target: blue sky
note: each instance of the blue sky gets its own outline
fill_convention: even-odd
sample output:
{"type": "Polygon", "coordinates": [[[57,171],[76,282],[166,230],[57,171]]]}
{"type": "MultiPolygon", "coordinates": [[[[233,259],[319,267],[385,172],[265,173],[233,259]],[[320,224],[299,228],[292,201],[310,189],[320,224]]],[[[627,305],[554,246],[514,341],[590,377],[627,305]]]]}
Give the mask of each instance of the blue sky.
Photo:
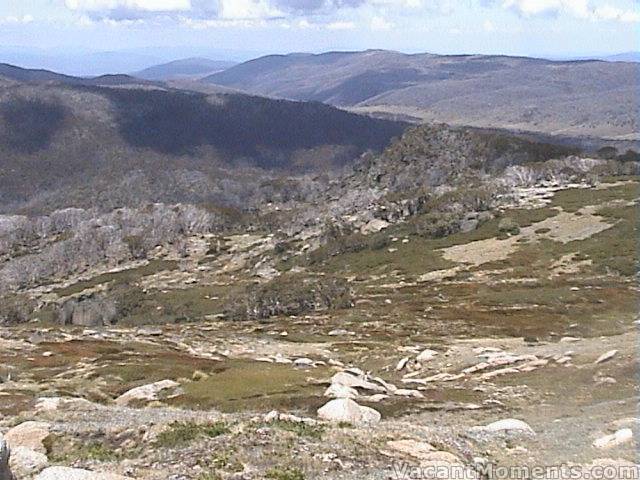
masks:
{"type": "Polygon", "coordinates": [[[195,54],[206,49],[248,56],[252,54],[379,48],[394,49],[407,52],[462,53],[492,53],[558,56],[619,52],[637,50],[640,24],[640,0],[213,0],[0,0],[0,46],[5,48],[17,46],[67,53],[87,51],[162,51],[164,47],[192,48],[195,54]]]}

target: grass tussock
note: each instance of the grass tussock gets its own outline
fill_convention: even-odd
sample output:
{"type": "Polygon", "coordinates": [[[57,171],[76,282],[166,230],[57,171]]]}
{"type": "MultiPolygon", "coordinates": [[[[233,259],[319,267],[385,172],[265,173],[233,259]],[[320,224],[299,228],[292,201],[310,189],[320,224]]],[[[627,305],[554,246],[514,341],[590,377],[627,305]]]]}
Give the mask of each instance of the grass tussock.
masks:
{"type": "Polygon", "coordinates": [[[214,438],[229,433],[229,428],[227,424],[223,422],[218,422],[206,424],[198,424],[194,422],[177,422],[170,425],[168,429],[160,433],[156,440],[156,446],[164,448],[172,448],[186,445],[198,439],[205,438],[214,438]]]}

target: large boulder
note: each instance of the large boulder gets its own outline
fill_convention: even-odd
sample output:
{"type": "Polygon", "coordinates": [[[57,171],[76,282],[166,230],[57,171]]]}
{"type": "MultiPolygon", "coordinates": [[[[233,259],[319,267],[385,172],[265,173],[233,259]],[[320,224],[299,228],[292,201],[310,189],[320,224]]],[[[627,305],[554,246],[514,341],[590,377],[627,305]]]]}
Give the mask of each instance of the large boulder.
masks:
{"type": "Polygon", "coordinates": [[[171,380],[163,380],[154,383],[134,388],[128,391],[116,399],[115,403],[122,406],[134,406],[168,398],[173,398],[179,394],[179,388],[180,384],[171,380]]]}
{"type": "Polygon", "coordinates": [[[41,472],[34,480],[131,480],[130,478],[118,475],[108,473],[96,472],[80,469],[56,466],[48,468],[41,472]]]}
{"type": "Polygon", "coordinates": [[[15,480],[10,470],[9,464],[10,458],[10,451],[9,447],[7,443],[0,433],[0,480],[15,480]]]}
{"type": "Polygon", "coordinates": [[[593,446],[600,449],[605,449],[615,447],[632,441],[633,437],[633,431],[629,428],[625,428],[615,432],[614,434],[609,435],[599,438],[593,442],[593,446]]]}
{"type": "Polygon", "coordinates": [[[472,427],[471,431],[473,432],[489,434],[498,434],[502,433],[507,434],[517,434],[531,436],[535,436],[535,432],[526,422],[516,419],[503,419],[484,426],[472,427]]]}
{"type": "Polygon", "coordinates": [[[43,422],[27,421],[9,430],[4,437],[6,441],[13,450],[19,447],[23,447],[32,451],[46,455],[46,448],[44,444],[45,439],[50,436],[50,424],[43,422]]]}
{"type": "Polygon", "coordinates": [[[333,383],[328,387],[324,393],[324,397],[343,398],[355,398],[359,396],[359,394],[357,390],[353,388],[340,384],[333,383]]]}
{"type": "Polygon", "coordinates": [[[17,447],[11,451],[10,466],[12,471],[19,479],[26,478],[30,478],[41,471],[48,466],[48,459],[46,455],[24,447],[17,447]]]}
{"type": "Polygon", "coordinates": [[[381,414],[374,409],[360,405],[354,401],[348,398],[341,398],[330,401],[318,410],[318,417],[324,420],[334,422],[345,422],[360,427],[367,427],[372,426],[380,422],[381,418],[381,414]]]}

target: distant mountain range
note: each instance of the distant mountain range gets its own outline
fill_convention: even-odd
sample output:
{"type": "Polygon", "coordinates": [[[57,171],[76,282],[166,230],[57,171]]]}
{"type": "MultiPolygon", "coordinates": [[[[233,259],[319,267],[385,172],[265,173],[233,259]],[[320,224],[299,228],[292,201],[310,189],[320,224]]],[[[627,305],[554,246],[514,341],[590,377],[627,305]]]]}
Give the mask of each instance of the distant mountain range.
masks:
{"type": "Polygon", "coordinates": [[[204,58],[188,58],[174,61],[150,67],[133,74],[136,77],[149,80],[158,80],[162,81],[186,79],[196,79],[222,71],[237,65],[237,62],[225,61],[217,61],[204,58]]]}
{"type": "Polygon", "coordinates": [[[626,52],[618,54],[602,57],[600,58],[606,61],[623,62],[640,62],[640,52],[626,52]]]}
{"type": "Polygon", "coordinates": [[[470,55],[443,56],[428,54],[409,55],[392,51],[371,50],[362,52],[331,52],[318,55],[308,54],[273,55],[252,60],[207,77],[203,81],[256,94],[296,100],[319,101],[355,111],[388,117],[417,121],[441,121],[454,124],[527,130],[547,133],[622,138],[638,138],[638,109],[637,83],[639,67],[636,63],[606,62],[593,60],[559,61],[520,57],[470,55]]]}
{"type": "Polygon", "coordinates": [[[39,83],[50,82],[72,85],[123,85],[127,84],[146,85],[152,84],[151,82],[126,75],[121,74],[105,75],[89,78],[75,77],[41,69],[26,69],[12,65],[0,63],[0,78],[13,81],[30,83],[31,82],[39,83]]]}
{"type": "Polygon", "coordinates": [[[128,74],[141,71],[152,66],[159,65],[178,60],[192,58],[202,58],[233,62],[245,61],[264,54],[260,52],[221,49],[189,45],[185,46],[170,46],[120,49],[116,51],[91,51],[79,46],[72,48],[43,49],[28,47],[5,45],[0,45],[0,63],[6,63],[16,65],[24,68],[41,69],[46,69],[74,76],[97,76],[107,74],[128,74]]]}

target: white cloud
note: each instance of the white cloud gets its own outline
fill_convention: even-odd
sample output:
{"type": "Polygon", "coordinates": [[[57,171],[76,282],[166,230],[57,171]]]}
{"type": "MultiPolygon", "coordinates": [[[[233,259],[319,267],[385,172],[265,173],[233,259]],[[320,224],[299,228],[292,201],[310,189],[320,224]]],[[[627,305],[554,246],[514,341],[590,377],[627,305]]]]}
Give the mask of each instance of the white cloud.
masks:
{"type": "Polygon", "coordinates": [[[596,2],[588,0],[502,0],[502,7],[510,9],[525,17],[529,17],[543,15],[554,15],[563,14],[586,20],[599,21],[611,21],[634,22],[640,21],[640,12],[637,7],[635,10],[626,10],[607,4],[596,5],[596,2]]]}
{"type": "Polygon", "coordinates": [[[335,21],[337,22],[333,22],[326,25],[326,28],[330,30],[351,30],[356,28],[356,26],[354,22],[346,21],[335,21]]]}
{"type": "Polygon", "coordinates": [[[596,19],[612,21],[618,21],[627,23],[640,22],[640,11],[623,10],[609,5],[606,5],[602,7],[596,8],[593,13],[596,19]]]}
{"type": "Polygon", "coordinates": [[[284,15],[280,10],[271,5],[271,2],[264,0],[219,0],[219,17],[227,20],[250,19],[272,18],[284,15]]]}
{"type": "Polygon", "coordinates": [[[31,23],[34,21],[34,17],[28,14],[21,16],[14,16],[0,17],[0,25],[15,25],[22,24],[22,25],[31,23]]]}
{"type": "MultiPolygon", "coordinates": [[[[549,15],[570,17],[590,21],[640,22],[640,10],[638,2],[634,2],[634,8],[620,8],[615,0],[466,0],[462,3],[458,0],[64,0],[66,7],[94,20],[109,19],[120,22],[135,20],[146,20],[161,16],[186,24],[185,17],[193,20],[192,26],[196,28],[217,26],[224,22],[284,22],[292,28],[309,28],[310,26],[335,30],[355,29],[357,25],[369,25],[372,30],[391,30],[399,23],[416,17],[427,21],[434,16],[446,16],[471,6],[476,8],[482,5],[496,9],[508,9],[525,18],[549,15]]],[[[491,19],[482,24],[485,31],[495,31],[491,19]]]]}
{"type": "Polygon", "coordinates": [[[372,30],[389,30],[395,26],[394,22],[389,21],[383,17],[379,16],[375,16],[371,19],[371,23],[370,25],[372,30]]]}
{"type": "Polygon", "coordinates": [[[158,12],[187,11],[192,8],[191,0],[65,0],[66,6],[72,10],[93,12],[123,9],[138,10],[148,12],[158,12]]]}
{"type": "Polygon", "coordinates": [[[494,32],[496,29],[494,23],[489,20],[485,20],[487,21],[483,22],[483,29],[487,32],[494,32]]]}

